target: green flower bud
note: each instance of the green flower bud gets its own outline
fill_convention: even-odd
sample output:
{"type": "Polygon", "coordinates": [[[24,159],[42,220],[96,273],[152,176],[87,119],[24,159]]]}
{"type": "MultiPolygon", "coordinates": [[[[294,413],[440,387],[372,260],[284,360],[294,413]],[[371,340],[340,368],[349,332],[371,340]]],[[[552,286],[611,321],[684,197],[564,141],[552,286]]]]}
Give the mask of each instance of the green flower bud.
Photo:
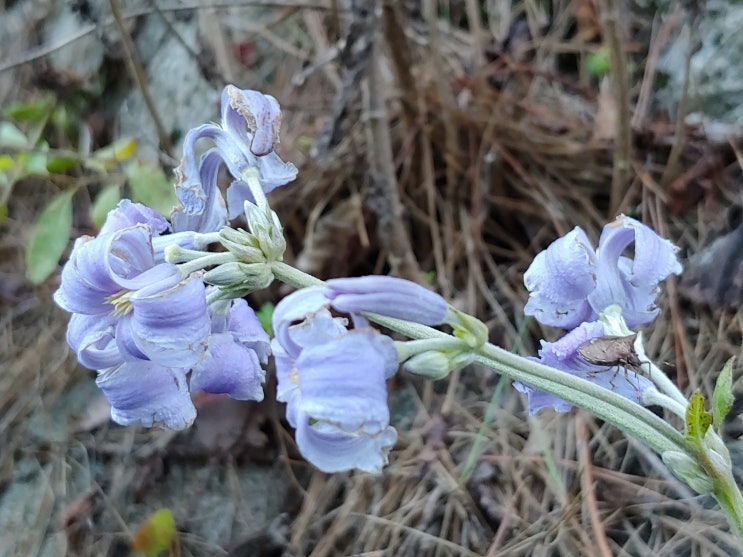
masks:
{"type": "Polygon", "coordinates": [[[675,475],[700,494],[710,494],[713,489],[713,481],[705,471],[688,455],[684,453],[675,451],[667,451],[662,454],[662,460],[675,475]]]}

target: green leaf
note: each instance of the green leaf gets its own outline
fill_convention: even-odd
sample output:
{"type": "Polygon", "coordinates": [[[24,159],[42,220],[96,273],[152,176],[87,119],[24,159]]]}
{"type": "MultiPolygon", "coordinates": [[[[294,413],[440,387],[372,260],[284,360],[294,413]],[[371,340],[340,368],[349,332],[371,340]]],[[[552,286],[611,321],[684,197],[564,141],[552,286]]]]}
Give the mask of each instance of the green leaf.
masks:
{"type": "Polygon", "coordinates": [[[17,148],[25,148],[29,147],[29,141],[24,133],[10,122],[0,122],[0,145],[17,148]]]}
{"type": "Polygon", "coordinates": [[[704,409],[705,399],[698,389],[693,394],[686,412],[686,427],[685,436],[686,440],[697,444],[701,443],[708,429],[712,422],[712,415],[704,409]]]}
{"type": "Polygon", "coordinates": [[[55,173],[62,173],[76,166],[77,160],[72,158],[56,156],[53,156],[48,158],[46,165],[47,171],[55,173]]]}
{"type": "Polygon", "coordinates": [[[717,379],[712,398],[712,407],[713,423],[718,430],[732,407],[734,402],[734,397],[732,391],[732,369],[735,361],[735,357],[731,357],[726,363],[717,379]]]}
{"type": "Polygon", "coordinates": [[[16,120],[23,121],[40,122],[47,118],[54,103],[53,97],[45,96],[32,101],[24,102],[17,102],[11,103],[5,108],[3,112],[6,116],[16,120]]]}
{"type": "Polygon", "coordinates": [[[602,46],[597,51],[588,53],[586,57],[586,69],[589,74],[595,77],[601,77],[609,71],[610,67],[610,56],[608,48],[602,46]]]}
{"type": "Polygon", "coordinates": [[[98,150],[92,153],[88,159],[84,161],[84,166],[92,170],[103,173],[110,169],[114,168],[118,163],[125,161],[132,157],[136,150],[137,145],[134,139],[125,137],[117,140],[109,145],[98,150]]]}
{"type": "Polygon", "coordinates": [[[271,336],[273,336],[272,325],[272,317],[275,307],[274,303],[269,302],[265,302],[256,313],[256,315],[264,330],[271,336]]]}
{"type": "Polygon", "coordinates": [[[137,552],[142,552],[149,556],[156,556],[168,550],[176,538],[177,531],[173,515],[170,509],[164,508],[156,511],[142,524],[135,534],[132,541],[132,549],[137,552]]]}
{"type": "Polygon", "coordinates": [[[96,227],[100,228],[102,225],[109,211],[115,208],[121,197],[120,194],[119,187],[115,185],[108,185],[100,191],[93,201],[91,212],[92,219],[96,227]]]}
{"type": "Polygon", "coordinates": [[[56,195],[42,210],[34,226],[26,251],[26,277],[35,284],[39,284],[49,276],[57,267],[58,262],[66,247],[69,239],[72,225],[72,198],[74,191],[70,190],[56,195]]]}
{"type": "Polygon", "coordinates": [[[177,202],[172,182],[167,177],[159,166],[145,161],[133,161],[126,166],[125,171],[133,200],[144,204],[165,216],[169,215],[173,207],[177,202]]]}

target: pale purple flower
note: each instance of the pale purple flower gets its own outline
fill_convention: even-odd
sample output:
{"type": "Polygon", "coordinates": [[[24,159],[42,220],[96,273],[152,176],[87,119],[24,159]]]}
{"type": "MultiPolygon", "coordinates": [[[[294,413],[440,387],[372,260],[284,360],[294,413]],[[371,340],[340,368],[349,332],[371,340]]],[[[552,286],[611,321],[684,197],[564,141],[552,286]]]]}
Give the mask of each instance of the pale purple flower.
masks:
{"type": "MultiPolygon", "coordinates": [[[[277,400],[287,402],[287,419],[296,430],[296,441],[301,454],[322,471],[335,472],[354,468],[377,473],[386,462],[388,453],[396,441],[396,431],[389,424],[389,411],[387,405],[386,379],[395,373],[398,367],[397,354],[391,339],[365,326],[349,330],[344,319],[333,316],[327,308],[328,303],[323,294],[323,287],[313,287],[298,291],[282,300],[277,306],[273,316],[273,325],[276,337],[271,344],[275,358],[278,383],[277,400]]],[[[365,320],[360,318],[355,325],[364,324],[365,320]]]]}
{"type": "MultiPolygon", "coordinates": [[[[174,264],[157,263],[152,245],[153,231],[150,227],[149,215],[136,204],[122,202],[121,209],[113,210],[103,227],[104,232],[96,237],[85,236],[78,239],[62,272],[60,288],[54,293],[54,299],[63,309],[77,314],[68,332],[68,339],[76,353],[88,352],[82,359],[86,359],[92,346],[110,345],[114,337],[122,360],[133,359],[146,359],[172,367],[188,367],[200,360],[209,331],[209,323],[203,282],[196,273],[185,278],[174,264]],[[144,222],[134,222],[126,217],[132,214],[147,215],[144,222]],[[116,230],[109,222],[129,225],[116,230]]],[[[104,357],[110,362],[113,354],[104,357]]]]}
{"type": "Polygon", "coordinates": [[[183,429],[191,425],[197,413],[191,400],[186,377],[187,369],[163,366],[151,361],[135,360],[125,362],[117,366],[102,371],[95,381],[111,404],[111,416],[114,421],[122,425],[142,425],[148,427],[159,425],[175,430],[183,429]]]}
{"type": "Polygon", "coordinates": [[[284,163],[273,150],[277,142],[282,113],[275,98],[256,91],[244,90],[228,85],[222,93],[221,105],[222,119],[221,125],[205,124],[190,130],[186,136],[183,148],[184,156],[176,172],[177,177],[176,192],[181,205],[173,212],[172,218],[175,230],[196,230],[200,232],[214,232],[243,212],[243,201],[255,201],[247,185],[242,179],[244,171],[249,168],[257,168],[259,181],[264,194],[295,179],[298,170],[290,163],[284,163]],[[217,182],[219,167],[223,162],[234,180],[226,191],[228,214],[217,182]],[[202,139],[207,139],[215,145],[198,157],[195,144],[202,139]]]}
{"type": "Polygon", "coordinates": [[[57,304],[73,314],[68,329],[67,340],[83,365],[100,371],[98,382],[112,404],[112,417],[121,423],[139,423],[150,425],[155,421],[171,427],[184,427],[189,424],[195,411],[190,401],[185,373],[203,357],[211,330],[204,285],[198,273],[184,277],[175,265],[159,262],[152,244],[153,236],[167,229],[162,218],[144,206],[123,200],[117,209],[111,211],[98,237],[79,237],[62,272],[61,286],[53,295],[57,304]]]}
{"type": "MultiPolygon", "coordinates": [[[[606,366],[591,364],[582,358],[577,349],[588,340],[606,335],[604,325],[599,321],[583,323],[569,332],[556,342],[541,341],[542,348],[538,353],[538,358],[530,358],[543,364],[589,381],[639,403],[643,392],[653,385],[651,381],[641,375],[635,370],[617,366],[606,366]]],[[[551,406],[558,412],[567,412],[573,407],[570,403],[556,396],[516,381],[513,386],[521,392],[526,394],[529,413],[533,415],[543,408],[551,406]]]]}
{"type": "Polygon", "coordinates": [[[264,395],[262,385],[265,380],[265,372],[260,365],[267,363],[270,352],[270,338],[261,326],[257,316],[244,299],[237,299],[228,301],[220,301],[210,306],[211,324],[211,334],[205,357],[191,370],[190,387],[192,391],[201,390],[215,394],[222,393],[239,400],[262,400],[264,395]]]}
{"type": "Polygon", "coordinates": [[[596,320],[601,312],[613,304],[620,305],[627,326],[633,327],[653,321],[659,310],[654,306],[659,283],[673,273],[679,274],[682,268],[676,256],[677,248],[670,242],[658,236],[652,229],[633,219],[623,215],[604,227],[596,251],[582,229],[577,227],[538,254],[524,275],[524,281],[530,295],[524,311],[528,315],[532,315],[543,324],[571,329],[583,322],[596,320]],[[622,254],[633,243],[634,252],[630,257],[622,254]]]}
{"type": "Polygon", "coordinates": [[[333,279],[327,281],[324,294],[331,301],[334,308],[344,313],[356,313],[369,312],[427,325],[438,325],[445,322],[448,310],[448,304],[441,296],[413,282],[403,279],[386,276],[363,276],[365,277],[333,279]]]}

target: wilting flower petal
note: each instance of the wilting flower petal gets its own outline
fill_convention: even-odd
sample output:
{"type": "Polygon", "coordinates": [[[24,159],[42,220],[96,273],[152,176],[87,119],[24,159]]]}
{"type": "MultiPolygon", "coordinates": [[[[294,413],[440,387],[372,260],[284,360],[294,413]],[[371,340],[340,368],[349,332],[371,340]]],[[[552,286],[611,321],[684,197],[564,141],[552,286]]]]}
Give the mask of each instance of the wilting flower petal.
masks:
{"type": "Polygon", "coordinates": [[[67,342],[74,351],[80,364],[90,369],[106,369],[120,364],[123,360],[115,338],[116,323],[117,319],[111,316],[72,314],[67,332],[67,342]]]}
{"type": "Polygon", "coordinates": [[[196,415],[195,408],[191,400],[185,375],[185,370],[164,367],[152,362],[139,360],[125,363],[105,371],[98,376],[96,382],[112,405],[111,414],[113,420],[122,425],[140,424],[149,427],[157,424],[175,430],[183,429],[191,425],[196,415]]]}
{"type": "MultiPolygon", "coordinates": [[[[596,321],[582,324],[554,343],[543,341],[538,358],[532,358],[543,364],[587,380],[595,384],[610,390],[626,398],[639,403],[643,391],[652,386],[651,381],[638,374],[636,370],[615,366],[604,366],[587,363],[578,352],[578,348],[590,339],[606,335],[603,323],[596,321]]],[[[539,390],[519,382],[515,382],[513,387],[527,395],[529,413],[533,415],[544,407],[551,406],[558,412],[567,412],[573,405],[556,396],[539,390]]]]}
{"type": "Polygon", "coordinates": [[[615,304],[620,306],[628,326],[632,327],[652,321],[659,311],[654,306],[659,282],[673,273],[681,273],[681,266],[676,257],[676,249],[672,244],[638,221],[622,215],[614,222],[604,227],[596,253],[583,230],[578,227],[537,255],[523,277],[530,296],[524,310],[527,315],[533,315],[543,324],[571,329],[583,322],[596,320],[601,312],[610,305],[615,304]],[[634,242],[634,258],[623,257],[622,252],[634,242]]]}
{"type": "Polygon", "coordinates": [[[441,296],[411,281],[387,276],[367,276],[354,278],[331,279],[326,282],[325,296],[332,301],[333,307],[342,312],[351,313],[370,312],[427,325],[438,325],[445,321],[448,305],[441,296]]]}
{"type": "Polygon", "coordinates": [[[217,172],[220,161],[225,164],[234,181],[227,191],[229,218],[234,218],[243,212],[243,201],[254,201],[253,196],[242,179],[245,171],[249,168],[258,169],[258,179],[264,194],[295,179],[298,170],[290,163],[284,163],[274,151],[274,145],[277,141],[281,117],[279,105],[273,97],[254,91],[242,90],[228,84],[222,94],[222,125],[206,124],[189,131],[184,141],[182,162],[176,171],[177,178],[176,193],[181,205],[173,214],[175,230],[184,230],[189,226],[197,226],[200,232],[217,231],[223,224],[225,202],[217,185],[217,172]],[[202,139],[210,140],[214,146],[197,160],[196,143],[202,139]]]}
{"type": "Polygon", "coordinates": [[[387,456],[397,440],[396,430],[390,426],[374,435],[359,435],[344,431],[330,424],[319,422],[314,423],[308,414],[299,414],[296,430],[296,442],[305,458],[323,472],[332,473],[356,468],[371,473],[379,473],[387,462],[387,456]]]}

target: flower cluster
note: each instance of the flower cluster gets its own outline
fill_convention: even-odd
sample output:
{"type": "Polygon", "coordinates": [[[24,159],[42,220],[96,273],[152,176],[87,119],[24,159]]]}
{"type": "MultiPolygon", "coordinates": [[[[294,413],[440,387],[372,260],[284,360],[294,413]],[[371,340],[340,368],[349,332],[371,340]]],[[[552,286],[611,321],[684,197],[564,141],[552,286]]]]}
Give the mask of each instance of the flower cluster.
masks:
{"type": "MultiPolygon", "coordinates": [[[[570,330],[563,338],[553,343],[543,341],[538,360],[547,365],[590,380],[638,402],[643,391],[652,385],[650,381],[631,372],[616,373],[616,366],[591,364],[579,355],[578,349],[591,339],[614,334],[598,318],[611,306],[619,306],[626,326],[633,327],[651,322],[659,312],[655,304],[660,282],[673,273],[678,274],[683,270],[676,256],[677,248],[667,240],[660,237],[650,228],[632,218],[623,215],[605,226],[600,237],[598,249],[594,250],[585,232],[579,227],[553,242],[548,248],[538,254],[524,275],[524,282],[530,294],[524,312],[535,317],[540,323],[570,330]],[[623,255],[631,244],[635,244],[633,258],[623,255]]],[[[556,396],[539,391],[521,383],[515,383],[516,388],[527,394],[529,410],[532,415],[547,405],[558,411],[567,411],[573,406],[556,396]]]]}
{"type": "MultiPolygon", "coordinates": [[[[281,301],[272,318],[276,337],[272,343],[242,295],[268,285],[274,279],[274,265],[282,261],[285,245],[280,222],[268,205],[264,194],[296,177],[296,167],[282,162],[274,152],[281,115],[275,98],[228,85],[222,94],[222,123],[202,125],[188,132],[175,187],[180,204],[172,213],[172,225],[150,208],[125,200],[110,212],[98,236],[78,238],[62,274],[62,282],[54,297],[59,306],[72,313],[67,339],[82,364],[98,372],[97,383],[112,405],[111,417],[120,424],[162,425],[177,430],[191,425],[196,415],[190,392],[223,393],[240,400],[262,400],[267,359],[274,350],[278,380],[277,399],[287,403],[287,420],[296,429],[297,444],[303,456],[327,472],[356,468],[379,472],[398,436],[389,423],[386,380],[397,371],[400,361],[437,352],[431,346],[409,345],[402,357],[392,339],[371,328],[364,313],[426,325],[460,321],[442,297],[412,282],[389,277],[366,277],[330,280],[324,285],[300,290],[281,301]],[[223,163],[233,180],[223,198],[216,178],[223,163]],[[224,225],[244,209],[249,231],[232,229],[224,225]],[[195,145],[204,138],[214,144],[199,156],[195,145]],[[224,249],[219,252],[203,251],[210,243],[219,241],[224,249]]],[[[462,359],[451,358],[445,362],[450,368],[462,359]]]]}
{"type": "Polygon", "coordinates": [[[122,424],[162,425],[174,429],[186,428],[197,415],[189,393],[197,390],[225,394],[240,400],[262,400],[265,373],[260,364],[267,364],[271,341],[245,300],[219,300],[214,288],[204,285],[204,272],[167,262],[168,249],[194,250],[202,233],[215,232],[227,223],[228,215],[217,181],[219,166],[224,163],[235,180],[228,191],[231,219],[255,196],[241,179],[246,173],[257,171],[261,190],[267,192],[294,179],[297,170],[290,164],[284,164],[273,151],[281,119],[279,105],[272,96],[228,86],[222,94],[222,126],[206,124],[188,132],[175,190],[181,203],[172,214],[174,234],[167,234],[172,226],[155,211],[124,199],[108,216],[97,237],[79,237],[62,272],[61,285],[53,296],[58,305],[72,314],[66,337],[82,365],[98,371],[97,383],[112,405],[112,420],[122,424]],[[211,139],[215,145],[197,157],[196,142],[203,138],[211,139]]]}
{"type": "Polygon", "coordinates": [[[195,417],[195,409],[190,398],[187,376],[190,372],[191,388],[214,393],[226,393],[236,398],[261,400],[263,373],[257,361],[267,359],[268,338],[265,332],[256,330],[257,319],[244,301],[239,300],[218,311],[207,306],[207,290],[199,272],[184,276],[178,267],[163,260],[163,248],[175,243],[188,245],[193,236],[188,234],[161,236],[170,227],[161,216],[144,206],[124,200],[112,211],[96,237],[84,236],[78,239],[63,270],[60,288],[53,294],[57,305],[73,313],[66,337],[82,365],[98,371],[97,383],[112,404],[112,419],[123,424],[139,423],[148,426],[159,423],[173,429],[181,429],[190,425],[195,417]],[[251,357],[231,361],[229,351],[250,351],[251,357]],[[242,326],[248,326],[252,337],[246,341],[242,326]]]}
{"type": "MultiPolygon", "coordinates": [[[[320,469],[329,472],[354,468],[379,472],[396,440],[387,405],[386,381],[403,362],[406,371],[435,380],[474,361],[489,336],[485,324],[450,307],[440,296],[408,280],[375,276],[330,280],[322,285],[301,289],[280,301],[272,317],[275,338],[271,341],[242,295],[267,286],[288,267],[282,261],[286,244],[281,225],[264,194],[296,178],[296,167],[283,162],[274,151],[281,119],[280,106],[272,96],[227,85],[222,95],[222,124],[205,124],[188,132],[175,186],[180,205],[172,211],[172,225],[147,207],[124,200],[110,214],[97,236],[77,239],[54,300],[72,314],[67,339],[82,364],[98,371],[97,383],[112,404],[112,418],[120,424],[164,425],[175,430],[190,426],[196,415],[190,392],[200,390],[244,400],[263,399],[264,366],[273,351],[278,381],[277,400],[287,403],[287,420],[295,429],[299,451],[320,469]],[[450,325],[454,333],[397,343],[370,326],[369,318],[417,326],[450,325]],[[224,199],[218,184],[219,168],[224,165],[232,179],[224,199]],[[224,225],[244,210],[248,230],[235,230],[224,225]],[[203,139],[212,143],[201,155],[196,149],[203,139]],[[220,242],[222,251],[204,250],[213,242],[220,242]]],[[[604,228],[597,251],[578,227],[537,256],[524,277],[531,296],[524,311],[541,322],[570,330],[559,342],[543,342],[537,360],[553,368],[588,379],[636,401],[651,382],[631,373],[606,373],[608,368],[585,360],[578,350],[588,341],[611,333],[599,319],[609,305],[618,305],[630,327],[650,322],[657,313],[654,303],[659,281],[681,270],[672,245],[635,220],[623,216],[604,228]],[[634,243],[633,257],[622,255],[634,243]]],[[[519,382],[516,388],[526,393],[531,413],[550,405],[561,411],[571,408],[569,403],[519,382]]]]}

